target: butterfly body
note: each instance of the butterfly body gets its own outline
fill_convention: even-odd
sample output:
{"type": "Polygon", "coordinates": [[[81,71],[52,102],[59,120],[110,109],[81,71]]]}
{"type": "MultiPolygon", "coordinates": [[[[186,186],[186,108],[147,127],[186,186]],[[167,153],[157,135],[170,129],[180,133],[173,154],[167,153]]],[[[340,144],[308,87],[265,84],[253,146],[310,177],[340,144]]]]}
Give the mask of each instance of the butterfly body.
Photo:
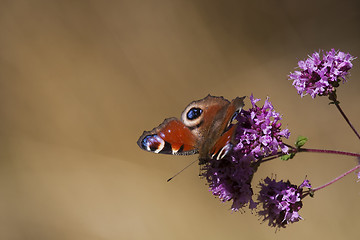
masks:
{"type": "Polygon", "coordinates": [[[191,102],[181,114],[181,119],[173,118],[165,119],[162,124],[150,131],[145,131],[137,142],[140,148],[151,152],[158,153],[181,155],[186,155],[199,153],[199,159],[205,159],[212,158],[221,159],[232,149],[236,125],[231,124],[233,120],[244,105],[243,100],[246,97],[241,98],[237,97],[230,102],[222,97],[216,97],[210,95],[200,100],[191,102]]]}

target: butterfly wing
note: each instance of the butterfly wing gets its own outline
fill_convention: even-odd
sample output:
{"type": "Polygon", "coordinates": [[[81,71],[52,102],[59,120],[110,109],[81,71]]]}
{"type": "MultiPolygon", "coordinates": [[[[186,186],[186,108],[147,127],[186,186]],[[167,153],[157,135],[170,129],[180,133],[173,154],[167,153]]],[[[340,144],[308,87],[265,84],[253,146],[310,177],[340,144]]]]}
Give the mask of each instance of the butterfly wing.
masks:
{"type": "Polygon", "coordinates": [[[210,158],[218,160],[224,158],[232,149],[234,145],[234,137],[237,125],[233,123],[237,115],[241,110],[244,105],[243,101],[245,97],[240,98],[238,97],[232,101],[228,107],[221,125],[218,129],[222,129],[222,133],[210,150],[210,158]]]}
{"type": "Polygon", "coordinates": [[[183,122],[175,118],[168,118],[161,124],[156,128],[151,131],[144,131],[144,132],[137,142],[140,148],[150,152],[166,154],[187,155],[194,154],[198,152],[197,145],[197,139],[196,137],[187,126],[185,126],[183,122]]]}
{"type": "Polygon", "coordinates": [[[167,154],[186,155],[200,153],[199,159],[205,159],[212,158],[221,159],[232,149],[236,125],[232,125],[232,121],[244,105],[243,98],[236,98],[230,102],[222,97],[215,97],[209,95],[203,99],[191,103],[186,107],[181,116],[181,121],[175,118],[165,119],[162,124],[150,131],[145,131],[139,139],[137,143],[143,149],[150,152],[167,154]]]}

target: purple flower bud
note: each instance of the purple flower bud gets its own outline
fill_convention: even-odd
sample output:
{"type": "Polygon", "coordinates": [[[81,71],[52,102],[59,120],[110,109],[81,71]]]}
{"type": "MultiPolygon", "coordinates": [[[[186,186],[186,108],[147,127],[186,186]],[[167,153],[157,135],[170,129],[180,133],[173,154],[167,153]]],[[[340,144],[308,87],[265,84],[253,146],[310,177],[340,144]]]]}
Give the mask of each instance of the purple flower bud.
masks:
{"type": "Polygon", "coordinates": [[[263,210],[259,211],[258,214],[259,216],[263,217],[263,221],[269,221],[268,225],[272,227],[284,228],[290,223],[296,222],[302,219],[298,212],[302,208],[303,204],[302,205],[303,189],[304,187],[311,188],[311,186],[308,180],[304,180],[304,182],[298,187],[292,184],[288,180],[287,182],[281,181],[278,182],[274,179],[270,179],[268,176],[263,182],[259,184],[261,188],[259,194],[258,199],[263,210]]]}
{"type": "Polygon", "coordinates": [[[218,197],[222,202],[233,201],[232,210],[236,211],[248,204],[251,210],[257,206],[252,199],[253,192],[251,186],[251,181],[255,170],[251,163],[253,162],[253,156],[242,156],[241,158],[233,156],[229,157],[228,156],[220,160],[210,159],[202,166],[202,172],[200,175],[208,180],[209,187],[212,194],[218,197]]]}
{"type": "Polygon", "coordinates": [[[246,111],[242,110],[237,119],[239,123],[238,126],[235,138],[238,142],[237,146],[234,147],[234,151],[239,151],[245,154],[253,154],[255,158],[260,158],[268,156],[275,153],[279,150],[287,154],[288,148],[282,143],[282,138],[289,138],[290,134],[288,129],[280,130],[281,124],[279,121],[281,120],[281,115],[275,111],[273,106],[267,97],[264,104],[261,108],[255,104],[261,99],[255,99],[251,94],[250,99],[253,107],[246,111]]]}
{"type": "Polygon", "coordinates": [[[342,52],[333,49],[325,54],[323,50],[313,53],[312,56],[303,61],[299,61],[298,64],[299,70],[289,74],[289,80],[293,80],[293,85],[301,96],[302,97],[308,94],[310,94],[313,99],[317,96],[326,96],[334,92],[341,79],[346,83],[346,78],[349,73],[348,71],[352,68],[352,61],[356,58],[347,53],[342,52]],[[322,59],[319,57],[321,52],[323,55],[322,59]]]}

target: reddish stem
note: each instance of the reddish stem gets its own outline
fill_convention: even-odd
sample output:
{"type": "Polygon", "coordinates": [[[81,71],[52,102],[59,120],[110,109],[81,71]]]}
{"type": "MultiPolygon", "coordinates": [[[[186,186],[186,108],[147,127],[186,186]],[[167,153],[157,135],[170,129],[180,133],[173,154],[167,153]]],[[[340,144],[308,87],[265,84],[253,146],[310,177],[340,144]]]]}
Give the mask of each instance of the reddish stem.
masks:
{"type": "Polygon", "coordinates": [[[338,102],[336,101],[335,100],[335,104],[337,108],[343,117],[354,132],[359,139],[360,139],[360,135],[359,134],[353,126],[345,114],[342,110],[338,102]]]}
{"type": "Polygon", "coordinates": [[[326,187],[338,181],[339,180],[352,172],[357,171],[355,170],[360,169],[360,164],[355,167],[344,173],[338,177],[327,183],[326,184],[316,188],[312,189],[313,192],[317,191],[326,187]]]}
{"type": "Polygon", "coordinates": [[[360,154],[356,153],[347,152],[341,151],[330,150],[314,149],[305,148],[301,148],[297,151],[300,152],[310,152],[323,153],[334,154],[350,156],[356,157],[360,157],[360,154]]]}
{"type": "MultiPolygon", "coordinates": [[[[297,149],[291,145],[285,144],[287,146],[292,149],[289,153],[304,152],[326,153],[331,154],[345,155],[348,156],[356,157],[360,158],[360,154],[356,153],[347,152],[341,151],[331,150],[315,149],[303,148],[297,149]]],[[[283,155],[287,155],[280,151],[277,154],[270,156],[267,157],[262,159],[261,162],[266,162],[277,158],[282,156],[283,155]]]]}

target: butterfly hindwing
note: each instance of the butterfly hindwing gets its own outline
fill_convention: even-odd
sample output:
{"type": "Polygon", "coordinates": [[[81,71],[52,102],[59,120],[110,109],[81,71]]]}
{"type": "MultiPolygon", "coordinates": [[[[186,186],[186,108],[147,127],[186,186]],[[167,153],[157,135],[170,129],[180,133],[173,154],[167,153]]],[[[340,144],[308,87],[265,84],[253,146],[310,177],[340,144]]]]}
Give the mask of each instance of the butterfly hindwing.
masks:
{"type": "Polygon", "coordinates": [[[151,131],[145,131],[138,141],[138,145],[143,149],[151,152],[158,153],[168,154],[185,155],[193,154],[197,153],[196,142],[196,136],[193,135],[189,128],[184,125],[181,121],[175,118],[168,118],[170,119],[165,119],[163,123],[159,125],[159,127],[155,128],[151,131]]]}
{"type": "Polygon", "coordinates": [[[243,101],[245,97],[240,98],[238,97],[231,102],[226,112],[221,128],[223,131],[222,135],[219,137],[210,151],[210,157],[217,160],[221,159],[227,155],[231,150],[234,145],[234,137],[237,125],[233,125],[232,123],[235,119],[237,115],[241,110],[244,105],[243,101]]]}

